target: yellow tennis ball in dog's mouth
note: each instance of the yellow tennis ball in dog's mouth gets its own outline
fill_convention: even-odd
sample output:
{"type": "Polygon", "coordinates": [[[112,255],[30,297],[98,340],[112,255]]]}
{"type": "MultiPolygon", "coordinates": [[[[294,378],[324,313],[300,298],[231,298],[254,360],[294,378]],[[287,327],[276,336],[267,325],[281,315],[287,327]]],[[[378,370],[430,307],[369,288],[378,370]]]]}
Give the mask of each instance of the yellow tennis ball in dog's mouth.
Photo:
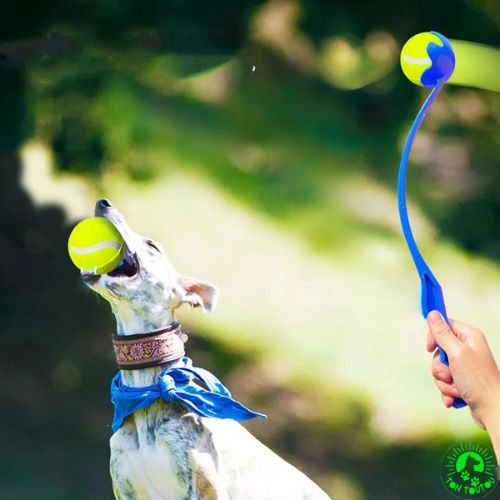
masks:
{"type": "Polygon", "coordinates": [[[103,217],[91,217],[80,222],[73,230],[70,235],[68,242],[68,249],[70,257],[75,266],[81,270],[93,273],[99,275],[105,274],[113,270],[118,266],[126,252],[126,246],[122,237],[113,224],[103,217]]]}

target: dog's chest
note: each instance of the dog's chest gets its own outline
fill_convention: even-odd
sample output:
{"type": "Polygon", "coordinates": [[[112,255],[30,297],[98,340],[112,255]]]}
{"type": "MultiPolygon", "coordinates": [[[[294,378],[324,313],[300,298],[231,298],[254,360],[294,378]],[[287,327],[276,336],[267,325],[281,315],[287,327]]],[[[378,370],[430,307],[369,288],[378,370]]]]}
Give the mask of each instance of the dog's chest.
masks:
{"type": "Polygon", "coordinates": [[[123,469],[119,474],[126,478],[130,481],[130,486],[135,490],[137,498],[151,499],[151,500],[168,498],[174,500],[185,498],[185,490],[180,485],[169,455],[165,449],[160,449],[156,446],[146,446],[134,451],[130,450],[125,455],[121,466],[123,469]]]}
{"type": "Polygon", "coordinates": [[[179,454],[179,443],[169,435],[165,436],[165,426],[151,425],[151,420],[140,414],[133,421],[123,426],[110,440],[111,454],[111,472],[115,487],[122,492],[130,492],[131,498],[154,500],[168,498],[174,500],[186,498],[187,489],[186,484],[183,480],[183,461],[179,454]]]}

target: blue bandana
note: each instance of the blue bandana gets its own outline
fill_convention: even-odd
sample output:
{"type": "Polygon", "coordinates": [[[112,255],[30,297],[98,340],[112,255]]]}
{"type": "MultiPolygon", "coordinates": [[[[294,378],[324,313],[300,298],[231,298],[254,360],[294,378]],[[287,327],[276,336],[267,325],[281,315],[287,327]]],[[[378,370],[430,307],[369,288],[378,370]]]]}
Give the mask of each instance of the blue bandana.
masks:
{"type": "Polygon", "coordinates": [[[132,387],[124,385],[120,371],[113,379],[111,385],[111,400],[114,405],[114,416],[112,424],[113,433],[118,431],[125,418],[137,410],[151,406],[157,399],[161,398],[167,402],[176,401],[181,403],[200,416],[244,421],[255,417],[268,418],[260,413],[254,412],[232,398],[227,388],[212,374],[204,369],[193,367],[190,359],[185,356],[182,360],[182,366],[169,368],[160,373],[159,384],[142,387],[132,387]]]}

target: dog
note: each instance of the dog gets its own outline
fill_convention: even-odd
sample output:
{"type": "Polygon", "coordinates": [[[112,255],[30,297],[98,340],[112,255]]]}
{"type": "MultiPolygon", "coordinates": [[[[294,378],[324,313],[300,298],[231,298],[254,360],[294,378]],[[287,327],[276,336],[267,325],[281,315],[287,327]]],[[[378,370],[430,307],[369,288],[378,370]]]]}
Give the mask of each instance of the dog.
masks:
{"type": "MultiPolygon", "coordinates": [[[[147,407],[139,409],[126,417],[110,439],[110,470],[114,495],[117,499],[156,500],[206,499],[211,500],[325,500],[329,498],[315,483],[260,442],[235,420],[200,416],[179,401],[166,401],[160,398],[147,407]]],[[[213,311],[216,305],[218,290],[213,284],[182,276],[174,268],[160,244],[133,232],[120,212],[105,198],[96,202],[95,215],[107,218],[122,235],[127,249],[124,259],[115,271],[100,276],[81,270],[83,282],[95,292],[108,301],[116,320],[115,351],[133,353],[127,342],[150,332],[170,331],[175,324],[175,309],[184,304],[199,307],[206,313],[213,311]]],[[[163,360],[162,364],[148,367],[122,366],[117,354],[122,382],[129,387],[142,388],[159,383],[161,373],[182,364],[183,349],[177,344],[186,340],[177,330],[177,335],[167,333],[169,339],[175,339],[173,352],[176,359],[163,360]]]]}

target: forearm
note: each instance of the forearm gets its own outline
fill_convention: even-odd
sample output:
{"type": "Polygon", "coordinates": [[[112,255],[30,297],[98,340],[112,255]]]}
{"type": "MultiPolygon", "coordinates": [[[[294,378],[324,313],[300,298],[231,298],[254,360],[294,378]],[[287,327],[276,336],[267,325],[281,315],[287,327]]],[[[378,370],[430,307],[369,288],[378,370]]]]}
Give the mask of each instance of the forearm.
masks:
{"type": "Polygon", "coordinates": [[[497,463],[500,463],[500,405],[490,411],[489,415],[485,421],[485,425],[491,440],[497,459],[497,463]]]}
{"type": "MultiPolygon", "coordinates": [[[[500,424],[498,424],[495,429],[491,431],[488,428],[488,430],[490,437],[497,459],[497,463],[500,463],[500,424]]],[[[500,414],[499,417],[500,419],[500,414]]]]}

